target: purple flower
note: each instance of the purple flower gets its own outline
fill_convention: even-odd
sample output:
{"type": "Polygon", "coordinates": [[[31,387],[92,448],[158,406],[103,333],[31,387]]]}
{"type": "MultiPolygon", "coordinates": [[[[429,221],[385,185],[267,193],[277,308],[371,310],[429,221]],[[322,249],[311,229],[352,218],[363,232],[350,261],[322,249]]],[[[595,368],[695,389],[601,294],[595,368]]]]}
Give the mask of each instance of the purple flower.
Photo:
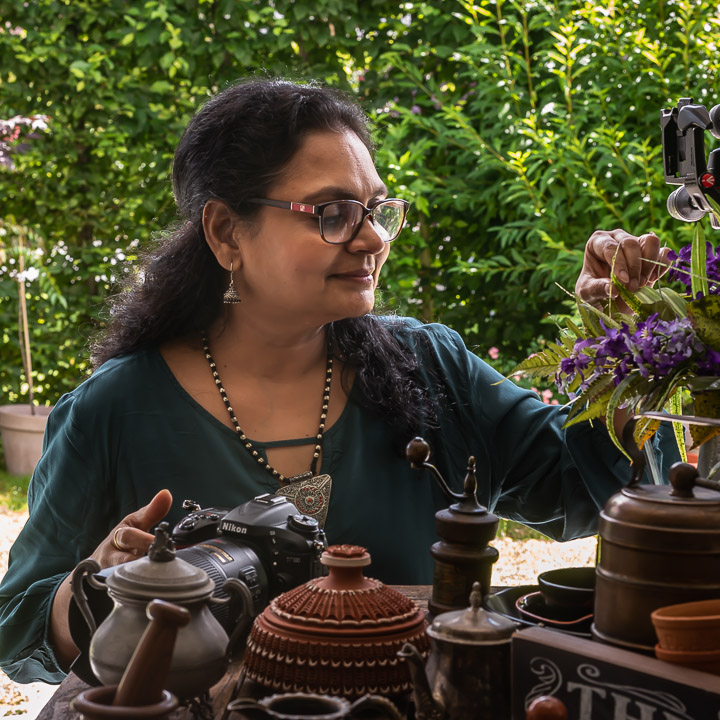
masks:
{"type": "Polygon", "coordinates": [[[636,372],[647,380],[659,381],[683,367],[700,375],[720,375],[720,353],[705,346],[695,333],[689,318],[685,317],[667,321],[654,314],[638,324],[634,332],[624,323],[618,328],[607,328],[604,336],[577,341],[570,356],[561,360],[555,380],[559,390],[569,395],[572,399],[587,388],[596,377],[611,373],[616,386],[631,373],[636,372]],[[580,381],[577,392],[573,393],[569,389],[579,377],[580,381]]]}
{"type": "Polygon", "coordinates": [[[720,352],[714,350],[706,347],[706,353],[704,358],[698,361],[698,375],[705,376],[720,376],[720,352]]]}
{"type": "MultiPolygon", "coordinates": [[[[668,273],[668,279],[682,283],[686,287],[686,292],[691,293],[691,243],[680,249],[679,254],[671,250],[668,254],[668,259],[672,262],[668,273]]],[[[711,243],[706,241],[706,273],[709,285],[709,294],[720,294],[720,246],[713,249],[711,243]]]]}
{"type": "Polygon", "coordinates": [[[637,330],[628,340],[628,346],[639,373],[645,378],[657,380],[666,377],[680,365],[703,352],[704,346],[697,337],[688,317],[666,321],[659,319],[658,314],[652,314],[646,321],[638,323],[637,330]]]}

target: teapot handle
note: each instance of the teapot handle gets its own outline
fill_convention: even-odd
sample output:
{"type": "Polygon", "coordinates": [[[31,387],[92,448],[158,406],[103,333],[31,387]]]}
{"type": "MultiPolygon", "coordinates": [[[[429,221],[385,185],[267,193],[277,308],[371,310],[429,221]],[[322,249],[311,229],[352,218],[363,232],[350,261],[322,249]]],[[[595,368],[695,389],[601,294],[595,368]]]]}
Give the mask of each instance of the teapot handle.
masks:
{"type": "Polygon", "coordinates": [[[95,580],[93,575],[101,569],[100,565],[93,558],[87,558],[79,563],[73,571],[70,582],[72,595],[83,617],[89,628],[91,636],[94,634],[97,628],[95,620],[90,610],[88,600],[83,587],[83,579],[86,577],[91,586],[97,589],[104,589],[103,585],[95,580]]]}
{"type": "Polygon", "coordinates": [[[380,696],[367,694],[352,703],[348,718],[380,718],[390,720],[403,720],[399,711],[392,701],[380,696]]]}
{"type": "Polygon", "coordinates": [[[245,583],[237,578],[229,578],[222,584],[222,589],[229,593],[230,597],[224,598],[211,598],[210,601],[215,604],[225,604],[232,601],[232,594],[240,599],[241,605],[241,610],[240,615],[230,635],[226,651],[227,657],[232,657],[235,647],[243,639],[243,648],[252,623],[254,619],[253,610],[254,605],[252,595],[249,589],[245,583]]]}

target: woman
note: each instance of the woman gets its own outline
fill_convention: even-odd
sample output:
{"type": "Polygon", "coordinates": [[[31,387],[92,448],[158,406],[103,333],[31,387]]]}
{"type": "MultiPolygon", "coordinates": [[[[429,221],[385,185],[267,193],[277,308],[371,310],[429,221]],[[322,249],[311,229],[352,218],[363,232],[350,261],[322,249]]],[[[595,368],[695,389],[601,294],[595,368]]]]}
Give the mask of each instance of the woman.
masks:
{"type": "MultiPolygon", "coordinates": [[[[428,475],[410,469],[402,450],[413,435],[422,434],[432,446],[433,460],[453,487],[460,488],[468,455],[478,457],[479,501],[506,517],[523,521],[561,540],[593,533],[598,509],[628,478],[628,467],[602,430],[588,425],[563,431],[564,410],[543,405],[534,394],[506,382],[465,348],[457,334],[442,326],[370,315],[380,272],[404,221],[406,202],[390,198],[374,164],[366,118],[355,105],[328,89],[276,81],[252,81],[229,88],[206,104],[190,123],[178,147],[173,168],[174,190],[182,221],[149,258],[135,285],[116,303],[109,332],[94,350],[99,368],[91,378],[59,401],[48,423],[45,449],[29,491],[30,519],[12,550],[10,567],[0,591],[0,653],[3,669],[16,680],[59,682],[77,651],[68,632],[69,571],[88,554],[105,567],[130,560],[148,550],[151,529],[163,518],[176,523],[186,497],[206,506],[233,507],[264,492],[288,492],[301,510],[323,521],[329,542],[361,543],[371,551],[373,576],[394,583],[430,583],[435,511],[448,504],[428,475]]],[[[617,246],[622,247],[615,266],[631,283],[647,283],[640,257],[658,258],[658,238],[599,233],[591,240],[581,285],[596,300],[617,246]]]]}

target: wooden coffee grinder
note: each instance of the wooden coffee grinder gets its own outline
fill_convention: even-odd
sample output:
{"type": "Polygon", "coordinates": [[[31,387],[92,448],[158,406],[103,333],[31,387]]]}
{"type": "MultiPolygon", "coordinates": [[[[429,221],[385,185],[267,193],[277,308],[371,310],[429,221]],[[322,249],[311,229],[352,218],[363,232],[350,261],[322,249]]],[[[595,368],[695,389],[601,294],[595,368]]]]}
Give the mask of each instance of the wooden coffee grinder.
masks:
{"type": "Polygon", "coordinates": [[[475,581],[479,581],[483,597],[490,591],[492,564],[498,560],[499,552],[487,544],[495,538],[499,519],[478,503],[474,456],[468,459],[466,475],[462,494],[452,492],[437,468],[428,462],[430,455],[429,445],[423,438],[415,437],[407,446],[405,455],[414,469],[427,469],[432,473],[442,491],[452,503],[448,508],[438,511],[435,515],[436,530],[441,540],[431,546],[430,552],[434,560],[434,571],[432,596],[428,604],[429,613],[432,617],[449,611],[465,609],[475,581]]]}

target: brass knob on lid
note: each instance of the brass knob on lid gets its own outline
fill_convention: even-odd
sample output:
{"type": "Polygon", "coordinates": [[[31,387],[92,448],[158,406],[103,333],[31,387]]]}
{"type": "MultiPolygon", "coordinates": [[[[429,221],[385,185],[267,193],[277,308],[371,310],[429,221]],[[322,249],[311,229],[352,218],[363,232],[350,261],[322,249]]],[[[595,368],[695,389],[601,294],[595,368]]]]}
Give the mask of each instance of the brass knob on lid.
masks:
{"type": "Polygon", "coordinates": [[[670,495],[675,497],[684,498],[694,498],[693,489],[695,486],[698,476],[698,472],[696,468],[688,463],[684,463],[678,462],[673,465],[669,472],[669,478],[672,488],[670,495]]]}

